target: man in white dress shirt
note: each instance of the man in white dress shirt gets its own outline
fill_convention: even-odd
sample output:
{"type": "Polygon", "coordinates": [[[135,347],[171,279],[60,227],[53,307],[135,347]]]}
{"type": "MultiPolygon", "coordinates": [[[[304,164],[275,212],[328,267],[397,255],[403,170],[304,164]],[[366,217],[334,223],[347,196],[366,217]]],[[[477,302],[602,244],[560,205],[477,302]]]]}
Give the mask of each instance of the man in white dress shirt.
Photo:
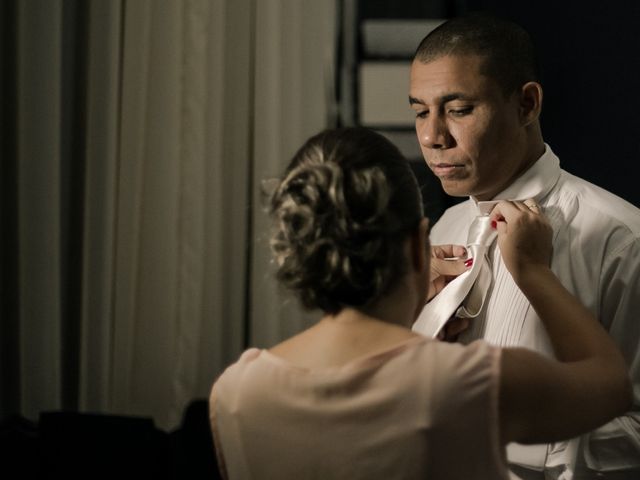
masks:
{"type": "MultiPolygon", "coordinates": [[[[554,230],[552,267],[565,286],[593,311],[617,343],[628,363],[634,388],[634,409],[627,414],[580,438],[555,444],[530,446],[510,445],[507,453],[515,479],[640,479],[640,271],[640,210],[616,196],[561,169],[558,158],[544,142],[539,121],[542,98],[533,45],[528,34],[517,25],[491,17],[478,15],[448,21],[429,34],[418,47],[411,69],[410,103],[416,114],[416,132],[427,165],[440,180],[445,191],[452,196],[470,196],[469,200],[448,209],[432,229],[431,240],[434,245],[465,244],[469,225],[478,213],[477,201],[534,198],[549,218],[554,230]]],[[[553,355],[546,333],[536,313],[510,277],[495,243],[490,250],[493,280],[488,299],[479,316],[471,321],[457,340],[467,343],[478,338],[503,346],[522,346],[553,355]]]]}

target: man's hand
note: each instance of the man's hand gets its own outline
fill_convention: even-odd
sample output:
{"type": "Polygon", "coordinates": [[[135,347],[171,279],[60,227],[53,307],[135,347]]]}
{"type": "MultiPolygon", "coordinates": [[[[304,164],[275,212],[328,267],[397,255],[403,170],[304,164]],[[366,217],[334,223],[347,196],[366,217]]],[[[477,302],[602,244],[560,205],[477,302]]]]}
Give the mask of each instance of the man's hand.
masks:
{"type": "Polygon", "coordinates": [[[429,288],[427,300],[430,300],[444,288],[449,282],[458,276],[471,266],[472,259],[466,260],[466,249],[458,245],[440,245],[431,247],[431,263],[429,288]]]}

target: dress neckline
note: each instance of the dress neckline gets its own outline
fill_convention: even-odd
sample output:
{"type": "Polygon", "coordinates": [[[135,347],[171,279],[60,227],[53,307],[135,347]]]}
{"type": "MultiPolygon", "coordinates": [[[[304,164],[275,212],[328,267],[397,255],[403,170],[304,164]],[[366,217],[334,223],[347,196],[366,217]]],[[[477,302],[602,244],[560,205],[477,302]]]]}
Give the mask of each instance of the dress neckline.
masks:
{"type": "Polygon", "coordinates": [[[261,357],[270,363],[294,372],[306,374],[334,374],[341,371],[351,371],[373,366],[377,365],[382,361],[388,358],[399,354],[414,345],[418,345],[429,342],[436,341],[420,335],[416,335],[404,339],[399,342],[370,352],[354,358],[341,365],[314,368],[301,366],[295,364],[284,358],[272,353],[266,349],[258,349],[261,357]]]}

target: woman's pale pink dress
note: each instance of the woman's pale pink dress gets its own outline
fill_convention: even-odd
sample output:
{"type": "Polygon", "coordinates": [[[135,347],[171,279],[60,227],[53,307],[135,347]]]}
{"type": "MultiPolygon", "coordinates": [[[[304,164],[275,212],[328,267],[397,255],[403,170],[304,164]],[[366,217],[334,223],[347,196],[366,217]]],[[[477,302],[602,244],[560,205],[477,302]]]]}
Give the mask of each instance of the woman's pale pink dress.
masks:
{"type": "Polygon", "coordinates": [[[508,479],[503,449],[498,438],[498,391],[500,350],[480,341],[467,346],[436,341],[421,337],[414,337],[392,348],[355,360],[341,367],[313,370],[297,367],[265,350],[249,349],[219,377],[212,389],[210,404],[212,427],[221,466],[229,479],[440,479],[445,480],[508,479]]]}

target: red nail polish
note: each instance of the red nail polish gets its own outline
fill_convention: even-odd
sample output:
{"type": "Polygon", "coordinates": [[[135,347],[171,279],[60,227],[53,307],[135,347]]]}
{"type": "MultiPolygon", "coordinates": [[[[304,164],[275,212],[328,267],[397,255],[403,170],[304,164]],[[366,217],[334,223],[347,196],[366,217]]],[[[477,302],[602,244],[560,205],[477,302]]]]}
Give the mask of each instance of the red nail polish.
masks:
{"type": "Polygon", "coordinates": [[[494,229],[498,228],[497,227],[497,222],[494,220],[492,220],[491,223],[491,227],[494,229]]]}
{"type": "Polygon", "coordinates": [[[473,258],[472,258],[465,260],[464,264],[467,268],[471,267],[473,264],[473,258]]]}

